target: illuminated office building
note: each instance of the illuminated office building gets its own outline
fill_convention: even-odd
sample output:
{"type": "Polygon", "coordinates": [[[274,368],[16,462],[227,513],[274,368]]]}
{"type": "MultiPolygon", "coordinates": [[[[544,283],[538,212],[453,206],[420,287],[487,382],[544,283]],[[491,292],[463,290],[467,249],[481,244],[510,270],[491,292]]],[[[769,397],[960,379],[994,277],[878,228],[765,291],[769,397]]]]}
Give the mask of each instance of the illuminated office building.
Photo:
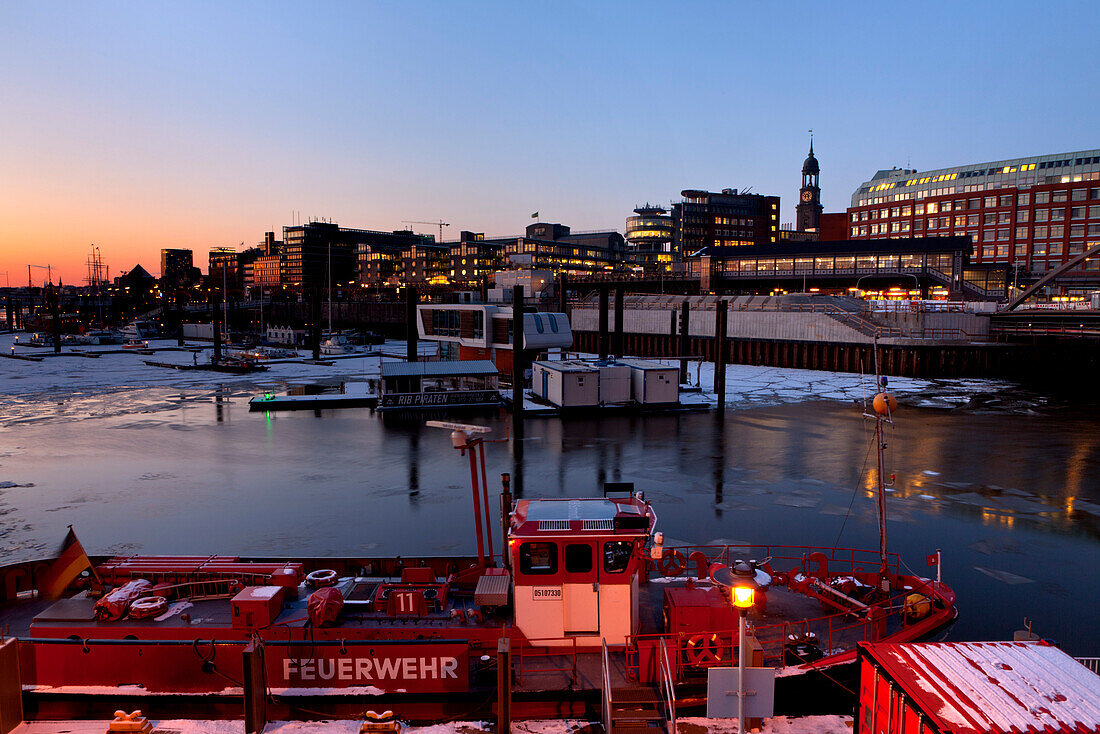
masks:
{"type": "MultiPolygon", "coordinates": [[[[974,245],[973,261],[977,264],[1008,264],[1015,275],[1016,270],[1043,273],[1100,243],[1100,149],[1020,158],[918,172],[910,169],[882,169],[856,189],[847,212],[847,233],[851,239],[900,238],[959,235],[969,236],[974,245]]],[[[1093,258],[1062,277],[1061,282],[1071,289],[1077,279],[1082,288],[1100,281],[1100,259],[1093,258]]]]}
{"type": "Polygon", "coordinates": [[[628,252],[636,264],[668,270],[672,262],[672,243],[674,236],[674,226],[672,218],[663,207],[647,204],[634,209],[636,216],[627,218],[625,238],[628,252]]]}

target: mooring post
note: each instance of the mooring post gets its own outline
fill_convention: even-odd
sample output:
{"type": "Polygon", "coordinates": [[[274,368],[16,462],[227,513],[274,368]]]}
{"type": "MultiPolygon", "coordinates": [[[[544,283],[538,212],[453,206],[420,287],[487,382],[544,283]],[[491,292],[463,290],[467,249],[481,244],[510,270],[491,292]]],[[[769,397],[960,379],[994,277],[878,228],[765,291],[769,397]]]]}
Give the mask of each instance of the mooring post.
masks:
{"type": "Polygon", "coordinates": [[[257,640],[252,640],[245,647],[243,651],[243,687],[245,730],[246,734],[262,734],[266,725],[266,675],[263,644],[257,640]]]}
{"type": "Polygon", "coordinates": [[[719,300],[716,305],[715,324],[715,370],[714,389],[717,401],[716,407],[719,414],[723,416],[725,407],[725,390],[727,321],[728,313],[726,300],[719,300]]]}
{"type": "Polygon", "coordinates": [[[511,660],[510,639],[506,636],[502,636],[498,642],[497,659],[498,684],[497,689],[497,730],[498,734],[506,734],[510,733],[511,715],[511,660]]]}
{"type": "Polygon", "coordinates": [[[683,384],[687,383],[687,361],[686,357],[689,349],[689,337],[690,303],[686,298],[682,304],[681,308],[680,329],[679,349],[680,355],[680,383],[683,384]]]}
{"type": "Polygon", "coordinates": [[[624,356],[624,290],[622,286],[617,286],[615,292],[614,348],[613,353],[615,357],[620,358],[624,356]]]}
{"type": "Polygon", "coordinates": [[[418,361],[418,329],[416,321],[418,314],[417,309],[418,295],[416,289],[410,286],[406,292],[406,335],[407,349],[406,360],[410,363],[418,361]]]}
{"type": "MultiPolygon", "coordinates": [[[[222,348],[220,313],[221,312],[220,295],[213,296],[212,305],[213,356],[213,361],[217,364],[221,359],[221,346],[222,348]]],[[[217,294],[221,291],[215,291],[217,294]]]]}
{"type": "Polygon", "coordinates": [[[508,541],[508,535],[510,523],[510,514],[512,510],[512,497],[510,485],[511,478],[509,473],[501,473],[501,480],[502,487],[500,495],[501,530],[501,551],[503,562],[503,568],[511,569],[511,556],[509,552],[508,541]]]}
{"type": "Polygon", "coordinates": [[[601,285],[599,289],[599,338],[598,349],[599,359],[602,361],[607,359],[609,351],[608,346],[608,290],[606,285],[601,285]]]}
{"type": "Polygon", "coordinates": [[[310,346],[312,353],[312,358],[316,361],[320,361],[321,323],[322,319],[321,312],[321,292],[319,288],[314,287],[310,289],[310,325],[309,334],[310,346]]]}
{"type": "Polygon", "coordinates": [[[513,404],[513,414],[518,424],[523,408],[523,394],[525,369],[524,350],[524,290],[522,285],[515,285],[513,289],[513,339],[512,370],[513,392],[512,398],[513,404]]]}

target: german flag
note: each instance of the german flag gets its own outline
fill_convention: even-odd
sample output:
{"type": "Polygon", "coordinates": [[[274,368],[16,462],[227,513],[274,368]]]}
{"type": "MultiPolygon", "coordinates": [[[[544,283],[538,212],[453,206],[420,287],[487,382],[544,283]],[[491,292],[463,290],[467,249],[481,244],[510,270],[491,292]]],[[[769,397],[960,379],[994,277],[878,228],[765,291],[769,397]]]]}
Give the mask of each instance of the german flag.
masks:
{"type": "Polygon", "coordinates": [[[40,577],[38,584],[40,598],[53,599],[60,598],[64,591],[83,571],[93,566],[70,524],[58,556],[40,577]]]}

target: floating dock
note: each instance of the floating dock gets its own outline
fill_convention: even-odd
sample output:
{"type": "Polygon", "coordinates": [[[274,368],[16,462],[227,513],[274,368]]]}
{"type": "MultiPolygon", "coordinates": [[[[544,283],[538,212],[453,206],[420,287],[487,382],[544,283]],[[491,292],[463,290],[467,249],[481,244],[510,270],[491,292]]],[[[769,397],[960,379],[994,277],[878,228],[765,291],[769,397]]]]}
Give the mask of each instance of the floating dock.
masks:
{"type": "Polygon", "coordinates": [[[251,399],[249,403],[250,411],[303,410],[362,407],[376,407],[379,398],[367,383],[346,383],[341,393],[322,393],[307,395],[276,395],[268,393],[251,399]]]}

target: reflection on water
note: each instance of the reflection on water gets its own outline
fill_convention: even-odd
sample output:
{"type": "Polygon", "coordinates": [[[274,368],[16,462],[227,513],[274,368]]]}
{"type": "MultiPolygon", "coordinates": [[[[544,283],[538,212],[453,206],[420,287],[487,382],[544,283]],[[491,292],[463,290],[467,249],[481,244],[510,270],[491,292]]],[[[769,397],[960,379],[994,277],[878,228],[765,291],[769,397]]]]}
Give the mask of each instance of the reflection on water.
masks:
{"type": "MultiPolygon", "coordinates": [[[[447,431],[424,427],[425,415],[379,417],[367,410],[251,414],[240,395],[219,391],[183,395],[150,389],[125,395],[127,403],[147,408],[94,420],[33,422],[8,431],[0,459],[0,558],[8,560],[47,555],[73,522],[86,547],[96,552],[213,553],[285,555],[473,553],[474,543],[468,464],[451,447],[447,431]]],[[[888,429],[888,472],[897,475],[889,499],[889,544],[918,573],[932,574],[922,559],[942,548],[944,580],[958,589],[962,617],[951,633],[953,639],[1005,639],[1029,617],[1039,633],[1058,640],[1074,655],[1100,655],[1100,595],[1089,581],[1100,561],[1100,430],[1091,415],[1060,413],[1056,415],[971,414],[914,408],[899,412],[895,429],[888,429]]],[[[575,497],[598,493],[603,482],[632,482],[652,500],[669,541],[878,547],[873,495],[875,466],[871,430],[853,406],[834,403],[806,403],[711,414],[620,416],[599,419],[527,419],[519,434],[497,413],[469,418],[492,427],[502,442],[487,446],[491,489],[500,472],[512,472],[515,496],[575,497]]]]}

